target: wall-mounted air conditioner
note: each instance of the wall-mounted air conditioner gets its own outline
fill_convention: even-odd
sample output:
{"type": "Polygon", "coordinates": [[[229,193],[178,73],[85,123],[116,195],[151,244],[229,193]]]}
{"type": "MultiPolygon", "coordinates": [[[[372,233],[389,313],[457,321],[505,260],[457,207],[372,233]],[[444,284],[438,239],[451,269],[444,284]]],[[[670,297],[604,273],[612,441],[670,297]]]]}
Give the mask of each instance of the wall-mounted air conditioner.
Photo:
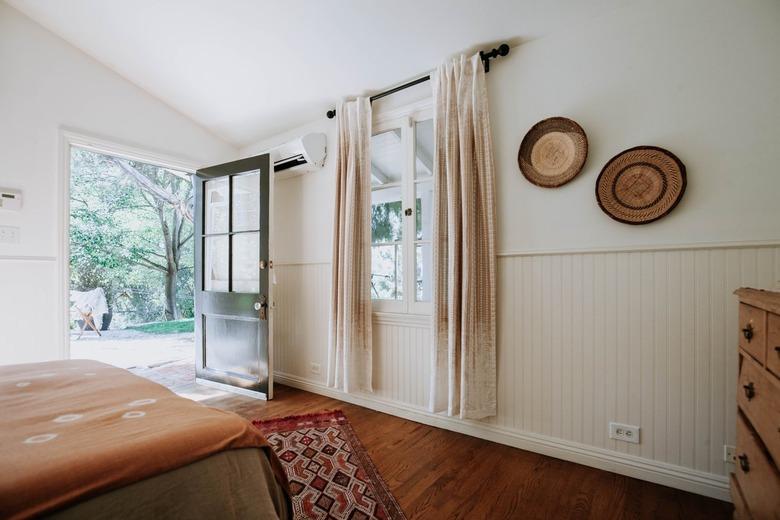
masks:
{"type": "Polygon", "coordinates": [[[291,177],[316,170],[324,166],[326,155],[326,145],[327,139],[325,133],[309,133],[272,149],[268,151],[274,166],[275,176],[279,178],[291,177]]]}

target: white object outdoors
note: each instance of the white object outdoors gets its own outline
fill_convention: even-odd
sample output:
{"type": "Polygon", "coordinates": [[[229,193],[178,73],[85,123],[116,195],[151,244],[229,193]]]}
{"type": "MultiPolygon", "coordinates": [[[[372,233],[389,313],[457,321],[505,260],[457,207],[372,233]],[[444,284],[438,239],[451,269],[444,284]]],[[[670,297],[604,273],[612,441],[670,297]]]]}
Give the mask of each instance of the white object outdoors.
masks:
{"type": "Polygon", "coordinates": [[[110,312],[108,306],[104,290],[99,287],[92,290],[83,292],[72,290],[70,292],[70,300],[71,304],[70,314],[72,319],[83,319],[79,311],[86,313],[91,312],[95,321],[95,325],[99,328],[101,327],[103,314],[110,312]]]}

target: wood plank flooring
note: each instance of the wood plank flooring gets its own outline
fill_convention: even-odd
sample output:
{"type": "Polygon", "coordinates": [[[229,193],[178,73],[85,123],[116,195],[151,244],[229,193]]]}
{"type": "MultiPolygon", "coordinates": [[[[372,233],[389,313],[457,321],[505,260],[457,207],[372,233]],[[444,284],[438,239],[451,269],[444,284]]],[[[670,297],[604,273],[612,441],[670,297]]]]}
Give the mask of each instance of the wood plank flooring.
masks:
{"type": "Polygon", "coordinates": [[[275,399],[267,402],[232,394],[195,384],[190,367],[176,365],[133,371],[163,384],[180,394],[208,405],[235,412],[249,419],[279,417],[327,410],[340,409],[345,413],[408,518],[435,519],[465,518],[472,519],[565,519],[682,518],[686,520],[730,518],[732,506],[728,503],[553,458],[417,423],[293,388],[277,385],[275,399]]]}

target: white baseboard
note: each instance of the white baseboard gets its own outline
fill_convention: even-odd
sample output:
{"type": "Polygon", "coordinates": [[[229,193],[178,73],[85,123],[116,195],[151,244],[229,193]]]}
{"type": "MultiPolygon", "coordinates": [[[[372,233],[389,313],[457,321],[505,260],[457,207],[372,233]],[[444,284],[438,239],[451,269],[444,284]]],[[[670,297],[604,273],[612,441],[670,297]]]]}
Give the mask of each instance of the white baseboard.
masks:
{"type": "Polygon", "coordinates": [[[441,428],[584,465],[730,502],[728,477],[696,470],[551,437],[508,429],[475,421],[463,420],[429,412],[423,409],[400,402],[383,399],[364,393],[347,393],[310,380],[293,375],[275,372],[275,382],[424,424],[441,428]]]}

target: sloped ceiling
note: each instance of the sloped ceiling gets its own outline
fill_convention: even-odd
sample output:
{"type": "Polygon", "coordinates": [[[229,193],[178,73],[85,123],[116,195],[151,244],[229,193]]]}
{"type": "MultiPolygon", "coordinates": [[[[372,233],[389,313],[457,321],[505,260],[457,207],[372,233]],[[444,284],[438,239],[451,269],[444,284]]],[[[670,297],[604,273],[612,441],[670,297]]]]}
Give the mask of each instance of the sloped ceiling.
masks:
{"type": "Polygon", "coordinates": [[[530,40],[627,3],[619,0],[428,0],[280,0],[6,0],[10,5],[235,146],[243,146],[319,117],[341,97],[373,92],[419,75],[433,67],[444,58],[458,52],[488,47],[497,42],[530,40]]]}

